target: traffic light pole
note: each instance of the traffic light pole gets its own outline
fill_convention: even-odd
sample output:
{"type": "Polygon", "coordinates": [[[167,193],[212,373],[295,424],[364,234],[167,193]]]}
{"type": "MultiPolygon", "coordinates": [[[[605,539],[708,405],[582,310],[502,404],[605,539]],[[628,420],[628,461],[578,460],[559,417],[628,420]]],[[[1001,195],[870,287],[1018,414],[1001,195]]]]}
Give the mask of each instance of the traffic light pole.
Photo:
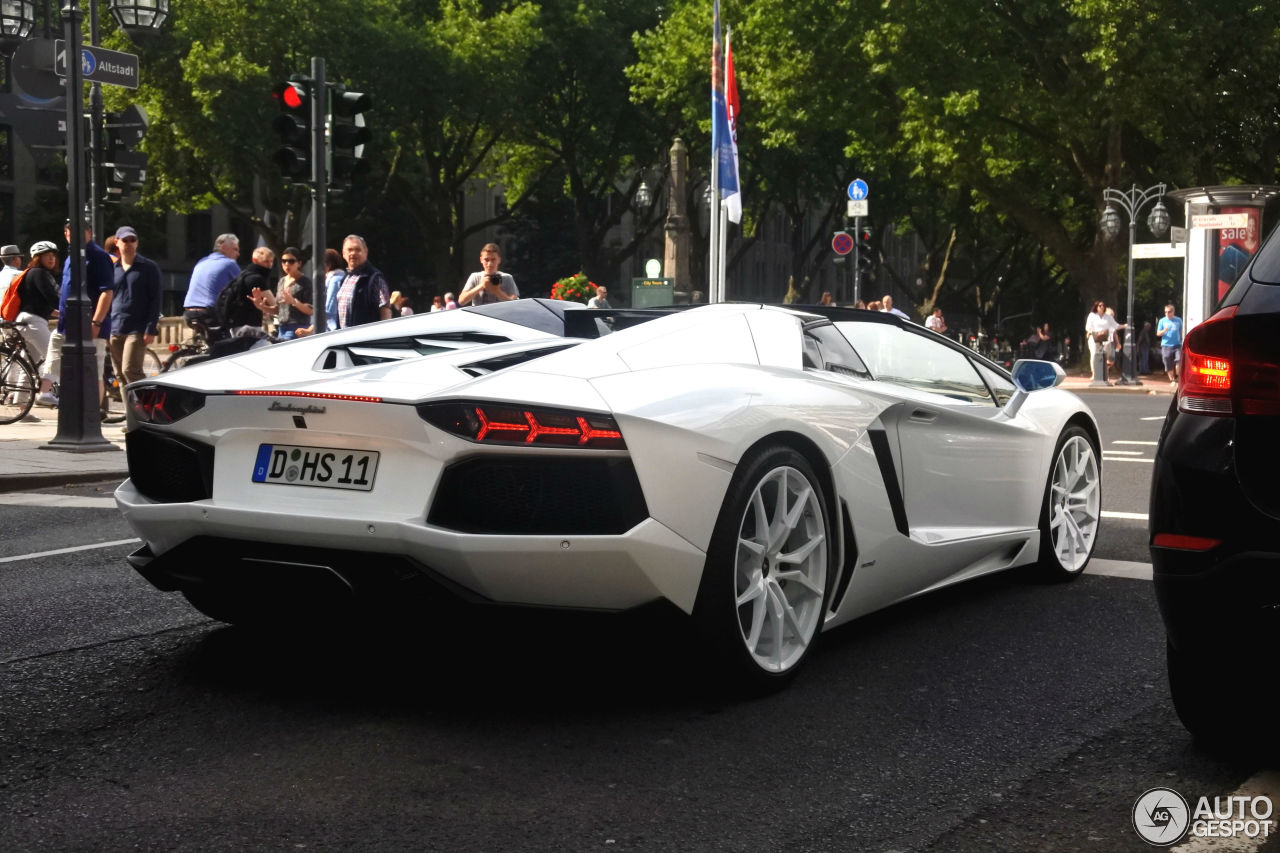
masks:
{"type": "MultiPolygon", "coordinates": [[[[101,241],[103,237],[102,204],[103,186],[103,106],[101,84],[95,81],[90,83],[90,106],[88,196],[89,217],[95,240],[101,241]]],[[[97,47],[99,43],[98,7],[96,0],[90,0],[90,39],[92,47],[97,47]]]]}
{"type": "Polygon", "coordinates": [[[311,117],[312,132],[311,147],[312,175],[311,179],[312,199],[312,319],[314,332],[318,334],[326,331],[327,325],[325,306],[327,302],[325,260],[327,221],[327,165],[326,124],[328,113],[328,91],[325,78],[325,64],[323,58],[312,57],[310,71],[312,80],[311,117]]]}
{"type": "Polygon", "coordinates": [[[62,13],[67,52],[66,98],[67,120],[66,134],[68,183],[69,255],[69,289],[64,320],[65,339],[61,351],[60,395],[57,434],[43,449],[77,452],[105,451],[118,449],[102,435],[99,411],[97,365],[95,346],[91,336],[90,301],[84,292],[85,272],[83,181],[84,162],[82,69],[79,59],[81,50],[81,13],[76,0],[67,0],[62,13]]]}

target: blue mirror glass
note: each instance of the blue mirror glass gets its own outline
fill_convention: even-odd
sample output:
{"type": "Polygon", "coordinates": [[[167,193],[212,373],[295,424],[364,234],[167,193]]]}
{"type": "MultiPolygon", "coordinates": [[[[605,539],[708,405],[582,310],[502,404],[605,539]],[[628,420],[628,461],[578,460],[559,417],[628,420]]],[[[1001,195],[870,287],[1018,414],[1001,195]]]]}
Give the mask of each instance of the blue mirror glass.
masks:
{"type": "Polygon", "coordinates": [[[1014,364],[1012,371],[1012,379],[1016,386],[1023,391],[1030,392],[1056,386],[1065,379],[1065,373],[1059,364],[1053,362],[1037,360],[1020,360],[1014,364]]]}

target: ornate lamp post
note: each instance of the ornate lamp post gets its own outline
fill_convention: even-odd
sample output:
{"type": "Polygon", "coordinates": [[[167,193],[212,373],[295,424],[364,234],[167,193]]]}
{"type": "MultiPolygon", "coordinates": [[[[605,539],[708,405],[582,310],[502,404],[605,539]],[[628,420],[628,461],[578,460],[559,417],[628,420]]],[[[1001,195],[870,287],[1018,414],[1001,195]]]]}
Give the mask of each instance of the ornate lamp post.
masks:
{"type": "MultiPolygon", "coordinates": [[[[1122,377],[1117,384],[1126,385],[1141,385],[1134,373],[1134,344],[1137,334],[1134,322],[1134,258],[1133,251],[1136,235],[1136,216],[1149,201],[1162,197],[1166,191],[1166,185],[1160,182],[1141,191],[1135,184],[1128,192],[1109,188],[1103,190],[1107,206],[1101,218],[1100,227],[1107,239],[1114,239],[1120,232],[1122,221],[1116,205],[1127,213],[1129,220],[1129,232],[1126,322],[1129,326],[1125,333],[1122,377]]],[[[1162,201],[1157,201],[1147,220],[1148,227],[1157,238],[1168,231],[1170,220],[1168,212],[1162,201]]]]}
{"type": "Polygon", "coordinates": [[[120,27],[126,31],[135,42],[139,37],[145,37],[159,30],[169,15],[169,0],[108,0],[108,8],[120,27]]]}

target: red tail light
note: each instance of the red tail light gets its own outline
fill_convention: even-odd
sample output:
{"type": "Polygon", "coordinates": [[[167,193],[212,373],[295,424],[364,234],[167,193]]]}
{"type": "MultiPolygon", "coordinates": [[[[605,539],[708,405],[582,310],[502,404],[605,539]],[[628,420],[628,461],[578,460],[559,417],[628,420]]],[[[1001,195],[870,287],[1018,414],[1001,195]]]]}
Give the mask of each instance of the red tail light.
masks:
{"type": "Polygon", "coordinates": [[[1154,535],[1152,544],[1157,547],[1181,550],[1200,551],[1207,551],[1221,544],[1221,540],[1209,538],[1177,534],[1169,534],[1163,533],[1154,535]]]}
{"type": "Polygon", "coordinates": [[[167,425],[177,421],[200,409],[204,404],[205,398],[204,394],[186,389],[150,385],[127,389],[127,397],[130,409],[136,420],[142,423],[167,425]]]}
{"type": "Polygon", "coordinates": [[[1242,318],[1237,317],[1237,306],[1230,306],[1219,311],[1187,335],[1183,345],[1178,407],[1179,411],[1214,416],[1250,415],[1280,415],[1280,366],[1260,356],[1261,343],[1241,339],[1242,318]]]}
{"type": "Polygon", "coordinates": [[[491,403],[441,403],[418,406],[419,415],[427,422],[445,431],[479,443],[489,444],[558,446],[597,449],[625,449],[625,443],[615,420],[604,414],[540,408],[518,407],[491,403]]]}

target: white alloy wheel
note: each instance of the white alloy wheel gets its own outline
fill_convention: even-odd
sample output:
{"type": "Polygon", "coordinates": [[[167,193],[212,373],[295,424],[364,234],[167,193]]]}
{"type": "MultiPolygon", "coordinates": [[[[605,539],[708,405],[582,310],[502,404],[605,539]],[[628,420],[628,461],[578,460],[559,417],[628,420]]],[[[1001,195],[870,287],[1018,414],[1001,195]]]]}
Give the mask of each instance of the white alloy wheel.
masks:
{"type": "Polygon", "coordinates": [[[758,480],[744,509],[739,527],[734,575],[735,601],[741,640],[760,669],[775,673],[785,672],[800,661],[820,628],[827,581],[828,558],[826,528],[820,494],[806,474],[791,466],[781,466],[771,470],[758,480]]]}
{"type": "Polygon", "coordinates": [[[1060,440],[1049,480],[1043,524],[1042,550],[1049,548],[1049,554],[1042,553],[1041,563],[1048,569],[1070,576],[1082,572],[1092,553],[1097,536],[1100,517],[1101,495],[1100,472],[1096,450],[1086,433],[1078,427],[1070,427],[1060,440]]]}

